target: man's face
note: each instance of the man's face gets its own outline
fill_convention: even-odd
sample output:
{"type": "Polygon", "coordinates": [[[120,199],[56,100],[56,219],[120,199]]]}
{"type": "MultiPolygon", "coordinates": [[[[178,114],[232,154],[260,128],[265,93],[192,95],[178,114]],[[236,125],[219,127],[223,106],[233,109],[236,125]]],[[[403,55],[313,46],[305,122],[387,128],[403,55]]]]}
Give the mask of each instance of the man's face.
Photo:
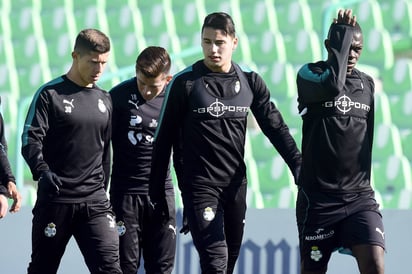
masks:
{"type": "Polygon", "coordinates": [[[87,54],[79,54],[75,52],[73,53],[73,57],[75,60],[75,64],[77,69],[78,75],[77,74],[78,79],[76,79],[78,84],[84,86],[90,86],[98,81],[104,70],[106,66],[109,55],[109,52],[101,54],[93,51],[87,54]]]}
{"type": "Polygon", "coordinates": [[[142,73],[137,72],[136,75],[138,88],[140,93],[145,100],[148,101],[152,99],[162,92],[162,91],[167,84],[170,80],[171,76],[162,73],[156,77],[148,77],[146,76],[142,73]]]}
{"type": "Polygon", "coordinates": [[[359,59],[362,52],[363,46],[363,37],[362,33],[358,32],[355,32],[353,36],[348,59],[347,72],[349,74],[350,74],[357,63],[359,59]]]}
{"type": "Polygon", "coordinates": [[[201,43],[203,51],[205,65],[211,70],[215,72],[228,72],[231,67],[231,63],[233,51],[236,49],[237,43],[238,41],[236,37],[232,37],[224,33],[222,30],[205,27],[202,33],[202,39],[201,43]]]}

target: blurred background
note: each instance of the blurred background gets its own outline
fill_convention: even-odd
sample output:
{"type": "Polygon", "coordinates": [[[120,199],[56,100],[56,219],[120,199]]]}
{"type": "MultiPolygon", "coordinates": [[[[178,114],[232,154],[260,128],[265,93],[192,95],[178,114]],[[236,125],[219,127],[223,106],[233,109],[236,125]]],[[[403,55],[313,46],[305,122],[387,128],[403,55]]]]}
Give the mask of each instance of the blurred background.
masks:
{"type": "MultiPolygon", "coordinates": [[[[239,39],[239,45],[234,55],[234,61],[261,74],[270,89],[273,100],[282,113],[300,148],[301,136],[301,120],[297,113],[296,88],[295,82],[297,70],[304,63],[326,59],[323,43],[329,26],[340,8],[352,8],[364,32],[364,48],[358,67],[372,76],[376,83],[375,128],[372,180],[384,217],[387,239],[386,273],[404,273],[408,266],[412,224],[412,181],[411,177],[412,143],[412,0],[217,0],[0,0],[0,81],[1,111],[4,117],[9,148],[8,153],[24,202],[23,210],[14,216],[9,215],[0,223],[1,241],[5,255],[1,257],[2,273],[24,273],[30,257],[31,209],[36,198],[36,183],[32,182],[31,174],[20,153],[22,131],[28,107],[33,95],[42,84],[66,73],[71,63],[71,53],[77,33],[83,28],[99,28],[111,38],[112,50],[107,68],[98,84],[106,89],[134,75],[134,61],[142,49],[150,45],[161,45],[171,53],[173,61],[172,73],[175,73],[201,58],[200,31],[204,17],[212,11],[225,11],[233,16],[239,39]]],[[[236,273],[299,273],[298,245],[294,214],[296,190],[291,174],[282,160],[251,119],[249,125],[245,158],[248,168],[249,189],[248,194],[249,207],[244,242],[236,273]]],[[[197,255],[189,236],[178,234],[178,242],[175,273],[190,274],[199,273],[197,255]]],[[[60,274],[83,273],[87,271],[75,242],[71,240],[62,262],[60,274]]],[[[328,273],[356,273],[357,269],[353,259],[348,256],[338,256],[331,261],[328,273]]],[[[178,207],[182,207],[179,195],[176,195],[178,207]]],[[[182,216],[179,209],[178,220],[182,216]]]]}
{"type": "MultiPolygon", "coordinates": [[[[301,136],[301,120],[297,113],[296,90],[296,71],[302,64],[326,58],[323,42],[330,24],[340,8],[352,8],[364,32],[364,48],[358,67],[374,77],[376,85],[375,133],[373,159],[373,182],[381,208],[398,209],[408,209],[412,207],[412,181],[411,177],[412,145],[412,0],[365,0],[361,1],[311,0],[91,0],[1,0],[0,6],[0,95],[2,100],[1,111],[5,119],[10,161],[26,206],[32,206],[36,197],[36,185],[32,182],[31,174],[20,154],[21,134],[27,110],[33,95],[42,84],[67,72],[71,62],[71,53],[76,35],[81,29],[91,27],[100,29],[111,37],[112,51],[108,66],[98,84],[106,89],[134,75],[134,63],[139,52],[146,46],[157,45],[165,47],[172,54],[174,74],[202,57],[200,45],[200,32],[204,15],[214,11],[225,11],[233,16],[239,39],[239,45],[234,55],[234,61],[261,74],[270,89],[273,100],[282,113],[300,148],[301,136]]],[[[248,132],[246,158],[249,182],[249,208],[294,208],[296,190],[291,174],[282,160],[251,119],[248,132]]],[[[178,194],[177,203],[181,206],[178,194]]]]}

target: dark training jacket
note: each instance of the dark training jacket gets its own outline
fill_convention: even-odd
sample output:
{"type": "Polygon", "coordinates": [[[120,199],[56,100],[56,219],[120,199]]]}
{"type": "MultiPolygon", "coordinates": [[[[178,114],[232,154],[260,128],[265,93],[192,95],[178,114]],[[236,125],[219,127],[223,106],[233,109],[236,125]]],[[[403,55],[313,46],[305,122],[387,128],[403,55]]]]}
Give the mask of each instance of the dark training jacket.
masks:
{"type": "Polygon", "coordinates": [[[346,73],[350,46],[352,41],[353,27],[339,23],[335,28],[335,33],[331,33],[331,47],[334,56],[329,64],[324,61],[304,65],[299,71],[297,77],[299,111],[300,111],[303,121],[302,155],[303,159],[300,180],[298,184],[306,190],[322,191],[341,195],[365,191],[371,191],[370,178],[374,124],[374,83],[372,77],[354,68],[350,76],[346,73]]]}
{"type": "MultiPolygon", "coordinates": [[[[154,135],[157,127],[161,108],[165,95],[164,91],[151,100],[147,101],[142,97],[138,89],[137,80],[135,76],[117,85],[110,90],[113,106],[112,140],[113,156],[113,162],[110,189],[110,193],[135,194],[139,194],[148,195],[148,187],[151,165],[154,135]]],[[[174,194],[170,175],[169,171],[166,180],[167,189],[170,195],[174,194]]]]}
{"type": "Polygon", "coordinates": [[[239,185],[246,182],[246,166],[244,160],[244,149],[247,124],[247,115],[251,110],[263,132],[285,160],[294,175],[300,167],[301,155],[279,111],[271,101],[269,91],[261,77],[254,72],[243,71],[237,64],[233,63],[230,73],[215,73],[209,70],[201,60],[194,64],[176,75],[168,86],[158,128],[155,137],[150,190],[150,196],[156,196],[162,192],[163,184],[169,158],[173,145],[174,165],[181,188],[188,184],[201,184],[224,187],[235,184],[239,185]]]}
{"type": "Polygon", "coordinates": [[[60,190],[60,195],[53,199],[57,202],[81,202],[91,200],[100,199],[104,197],[109,178],[110,166],[110,146],[112,105],[109,93],[96,86],[90,88],[78,86],[64,75],[42,86],[35,94],[27,115],[22,136],[22,154],[32,172],[34,180],[38,180],[43,170],[50,170],[58,175],[63,184],[60,190]]]}

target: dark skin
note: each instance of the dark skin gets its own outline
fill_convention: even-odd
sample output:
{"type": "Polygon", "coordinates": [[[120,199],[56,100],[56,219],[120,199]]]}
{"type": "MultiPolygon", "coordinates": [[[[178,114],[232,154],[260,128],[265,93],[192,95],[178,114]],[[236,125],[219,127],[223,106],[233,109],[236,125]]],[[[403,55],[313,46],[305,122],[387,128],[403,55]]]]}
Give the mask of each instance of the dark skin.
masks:
{"type": "MultiPolygon", "coordinates": [[[[351,74],[353,69],[357,63],[359,59],[362,52],[363,46],[363,36],[362,32],[355,32],[353,37],[349,55],[348,62],[347,70],[347,74],[351,74]]],[[[356,22],[356,16],[352,15],[352,10],[339,10],[338,17],[333,19],[333,23],[342,23],[350,25],[355,26],[356,22]]],[[[325,47],[328,51],[328,61],[331,56],[329,49],[329,43],[331,42],[327,38],[324,42],[325,47]]]]}
{"type": "MultiPolygon", "coordinates": [[[[381,246],[368,244],[362,244],[358,245],[350,246],[353,255],[356,259],[360,273],[363,274],[384,274],[384,250],[381,246]]],[[[361,54],[363,45],[363,36],[361,32],[356,32],[353,37],[348,60],[347,70],[347,74],[351,74],[361,54]]],[[[333,23],[342,23],[355,26],[356,22],[356,16],[352,15],[352,10],[348,9],[346,10],[339,10],[337,18],[333,19],[333,23]]],[[[315,271],[305,271],[302,267],[301,274],[325,274],[327,270],[315,271]]],[[[325,39],[325,46],[329,53],[328,58],[332,58],[329,49],[329,40],[325,39]]]]}

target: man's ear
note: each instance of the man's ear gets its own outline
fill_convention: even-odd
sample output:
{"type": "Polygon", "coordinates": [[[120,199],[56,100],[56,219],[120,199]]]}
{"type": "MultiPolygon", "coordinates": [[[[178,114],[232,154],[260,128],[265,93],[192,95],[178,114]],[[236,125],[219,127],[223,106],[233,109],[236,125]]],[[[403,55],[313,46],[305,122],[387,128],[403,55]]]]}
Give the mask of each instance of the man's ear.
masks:
{"type": "Polygon", "coordinates": [[[166,84],[167,84],[172,80],[173,76],[171,75],[167,75],[166,78],[166,84]]]}

